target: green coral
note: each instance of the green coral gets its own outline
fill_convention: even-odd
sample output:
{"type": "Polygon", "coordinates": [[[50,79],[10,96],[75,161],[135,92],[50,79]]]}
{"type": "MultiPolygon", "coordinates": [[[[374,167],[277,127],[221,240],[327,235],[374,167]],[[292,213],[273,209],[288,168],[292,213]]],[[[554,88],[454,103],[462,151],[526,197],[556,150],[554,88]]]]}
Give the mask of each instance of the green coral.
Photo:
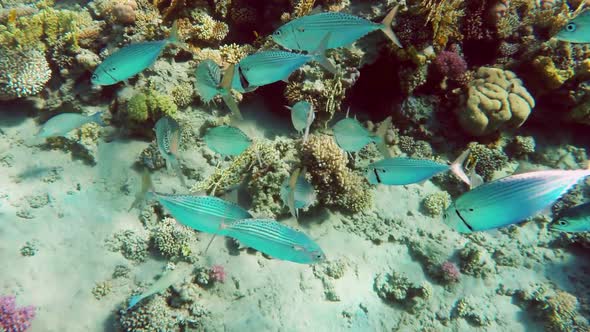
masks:
{"type": "Polygon", "coordinates": [[[163,94],[151,89],[150,89],[140,92],[132,96],[127,102],[125,111],[130,119],[137,122],[142,122],[162,116],[167,115],[171,116],[177,112],[177,106],[174,102],[174,99],[170,96],[163,94]]]}

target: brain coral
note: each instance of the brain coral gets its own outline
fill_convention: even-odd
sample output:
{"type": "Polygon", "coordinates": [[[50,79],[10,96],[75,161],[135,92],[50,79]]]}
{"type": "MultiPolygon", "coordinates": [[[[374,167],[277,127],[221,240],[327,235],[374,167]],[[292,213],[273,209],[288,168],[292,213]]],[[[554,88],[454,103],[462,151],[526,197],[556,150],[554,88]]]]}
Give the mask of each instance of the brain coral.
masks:
{"type": "Polygon", "coordinates": [[[46,83],[51,77],[51,71],[44,54],[40,51],[31,49],[32,50],[0,50],[0,100],[9,100],[34,95],[40,92],[46,83]]]}
{"type": "Polygon", "coordinates": [[[468,85],[467,99],[463,106],[458,109],[457,115],[460,124],[465,131],[475,136],[483,136],[507,128],[516,128],[522,125],[528,117],[535,104],[534,100],[513,72],[496,68],[480,67],[474,78],[468,85]]]}

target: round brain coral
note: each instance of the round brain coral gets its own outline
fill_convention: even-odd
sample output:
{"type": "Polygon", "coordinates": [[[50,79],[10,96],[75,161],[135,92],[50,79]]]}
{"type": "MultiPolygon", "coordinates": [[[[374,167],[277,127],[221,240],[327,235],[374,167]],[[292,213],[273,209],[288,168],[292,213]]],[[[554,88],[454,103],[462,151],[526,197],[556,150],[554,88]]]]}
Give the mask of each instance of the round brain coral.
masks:
{"type": "Polygon", "coordinates": [[[474,136],[484,136],[503,129],[520,127],[526,120],[536,102],[513,72],[496,68],[480,67],[474,78],[468,85],[467,99],[462,108],[458,108],[457,116],[460,124],[465,131],[474,136]]]}
{"type": "Polygon", "coordinates": [[[31,49],[32,50],[0,50],[0,100],[10,100],[33,95],[39,93],[47,82],[51,77],[51,71],[44,54],[40,51],[31,49]]]}

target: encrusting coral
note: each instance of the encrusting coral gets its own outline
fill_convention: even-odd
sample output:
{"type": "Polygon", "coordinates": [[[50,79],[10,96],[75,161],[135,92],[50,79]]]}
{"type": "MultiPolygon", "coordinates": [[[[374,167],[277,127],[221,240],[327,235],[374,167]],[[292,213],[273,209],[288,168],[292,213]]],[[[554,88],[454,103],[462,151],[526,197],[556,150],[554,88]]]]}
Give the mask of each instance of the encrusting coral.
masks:
{"type": "Polygon", "coordinates": [[[474,136],[484,136],[499,130],[520,127],[526,120],[535,104],[534,100],[513,72],[497,68],[481,67],[476,73],[473,80],[468,83],[468,92],[463,107],[459,107],[456,112],[460,124],[465,131],[474,136]]]}

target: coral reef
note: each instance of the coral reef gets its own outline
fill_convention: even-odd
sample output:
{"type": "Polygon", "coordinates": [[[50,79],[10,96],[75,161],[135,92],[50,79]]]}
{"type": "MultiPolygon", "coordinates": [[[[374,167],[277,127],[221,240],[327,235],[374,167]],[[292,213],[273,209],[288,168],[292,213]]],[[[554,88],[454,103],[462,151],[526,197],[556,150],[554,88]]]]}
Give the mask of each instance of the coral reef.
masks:
{"type": "Polygon", "coordinates": [[[490,148],[485,145],[473,142],[467,145],[471,152],[470,157],[476,165],[475,168],[476,173],[480,175],[486,181],[492,180],[494,176],[494,172],[500,170],[507,165],[508,158],[502,150],[495,148],[490,148]]]}
{"type": "Polygon", "coordinates": [[[441,273],[440,272],[441,278],[442,280],[447,283],[455,283],[459,281],[461,275],[459,270],[455,264],[449,261],[445,261],[440,267],[441,273]]]}
{"type": "Polygon", "coordinates": [[[386,301],[401,304],[409,310],[414,313],[424,308],[427,304],[432,292],[432,286],[425,282],[419,285],[410,282],[408,278],[402,274],[393,271],[390,273],[380,274],[376,276],[374,283],[374,288],[380,298],[386,301]]]}
{"type": "Polygon", "coordinates": [[[495,265],[488,251],[484,248],[472,242],[468,242],[459,252],[459,256],[461,260],[460,265],[461,272],[465,274],[477,277],[484,278],[491,276],[495,271],[495,265]]]}
{"type": "Polygon", "coordinates": [[[27,241],[24,246],[21,247],[20,251],[21,255],[26,256],[33,256],[39,251],[38,246],[36,243],[36,242],[27,241]]]}
{"type": "Polygon", "coordinates": [[[70,153],[74,156],[92,165],[97,164],[98,145],[99,137],[100,139],[101,127],[95,123],[89,123],[67,134],[66,137],[61,136],[48,138],[46,141],[46,146],[51,149],[60,149],[70,153]]]}
{"type": "Polygon", "coordinates": [[[149,119],[154,121],[160,117],[167,115],[172,116],[177,110],[177,106],[171,96],[162,94],[154,90],[148,89],[133,95],[127,102],[124,111],[126,115],[130,120],[138,122],[143,122],[149,119]]]}
{"type": "Polygon", "coordinates": [[[119,318],[118,322],[125,331],[136,331],[140,332],[157,331],[172,331],[178,326],[178,321],[171,313],[167,303],[165,297],[159,295],[155,295],[149,299],[146,299],[142,305],[135,306],[132,310],[127,310],[123,309],[119,311],[119,318]]]}
{"type": "Polygon", "coordinates": [[[147,241],[130,230],[126,230],[114,234],[113,236],[105,241],[107,249],[114,252],[119,251],[124,257],[137,263],[143,262],[147,256],[148,245],[147,241]]]}
{"type": "Polygon", "coordinates": [[[372,205],[372,195],[370,191],[370,187],[365,177],[350,170],[347,166],[347,159],[345,155],[334,141],[332,137],[325,135],[310,135],[309,139],[302,146],[303,163],[307,166],[312,179],[312,183],[318,192],[318,201],[325,206],[331,206],[340,208],[354,213],[362,211],[368,208],[372,205]]]}
{"type": "Polygon", "coordinates": [[[51,70],[45,56],[42,52],[33,49],[25,50],[20,50],[4,49],[0,48],[0,100],[9,100],[34,95],[40,92],[51,77],[51,70]]]}
{"type": "Polygon", "coordinates": [[[164,256],[170,258],[177,257],[182,258],[186,258],[191,255],[191,243],[194,243],[196,239],[194,231],[188,227],[178,224],[173,218],[165,218],[151,230],[151,238],[156,249],[164,256]]]}
{"type": "Polygon", "coordinates": [[[578,301],[575,296],[567,292],[558,289],[556,290],[548,284],[533,284],[528,287],[516,291],[515,295],[520,305],[532,312],[534,316],[540,318],[545,324],[545,328],[549,331],[561,332],[570,331],[588,331],[590,327],[587,320],[578,313],[578,301]]]}
{"type": "Polygon", "coordinates": [[[535,104],[534,100],[513,72],[496,68],[482,67],[475,73],[474,79],[468,83],[468,93],[463,107],[458,108],[457,113],[459,123],[466,132],[475,136],[483,136],[504,129],[520,127],[526,120],[535,104]]]}
{"type": "Polygon", "coordinates": [[[475,326],[481,327],[490,326],[495,317],[496,309],[489,301],[480,299],[473,296],[467,296],[467,297],[460,299],[455,306],[455,312],[457,316],[465,319],[475,326]]]}
{"type": "Polygon", "coordinates": [[[210,269],[209,274],[209,278],[214,282],[221,282],[221,283],[225,282],[226,276],[227,276],[224,267],[221,265],[213,265],[210,269]]]}
{"type": "Polygon", "coordinates": [[[442,215],[445,209],[450,205],[451,201],[451,196],[446,192],[438,192],[426,196],[422,202],[422,207],[426,214],[432,217],[436,217],[442,215]]]}
{"type": "Polygon", "coordinates": [[[107,281],[98,282],[96,283],[94,288],[92,289],[92,293],[94,297],[98,300],[99,300],[106,296],[112,292],[112,285],[110,281],[106,280],[107,281]]]}
{"type": "Polygon", "coordinates": [[[29,306],[17,308],[16,303],[16,297],[8,295],[10,296],[0,296],[0,328],[8,332],[24,332],[31,326],[31,322],[35,316],[35,306],[29,306]]]}

